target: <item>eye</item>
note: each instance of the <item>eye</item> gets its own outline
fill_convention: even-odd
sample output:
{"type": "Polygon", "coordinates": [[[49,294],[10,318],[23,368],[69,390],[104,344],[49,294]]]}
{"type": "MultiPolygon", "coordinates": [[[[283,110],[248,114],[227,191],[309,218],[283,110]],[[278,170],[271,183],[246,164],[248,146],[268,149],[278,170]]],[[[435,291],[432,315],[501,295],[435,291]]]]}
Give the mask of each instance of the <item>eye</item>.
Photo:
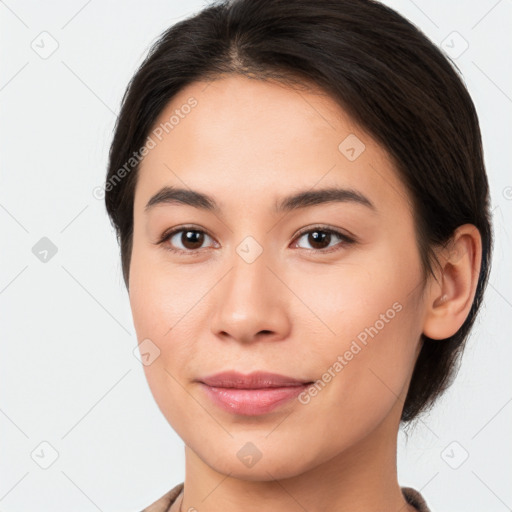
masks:
{"type": "MultiPolygon", "coordinates": [[[[164,232],[157,244],[162,244],[165,249],[174,253],[191,255],[198,254],[204,243],[206,238],[213,240],[205,231],[194,227],[185,227],[181,227],[164,232]]],[[[298,246],[312,252],[328,253],[340,250],[345,246],[355,243],[354,239],[334,229],[321,226],[316,226],[300,233],[297,237],[299,240],[307,235],[306,242],[312,245],[311,249],[298,246]],[[332,248],[328,248],[332,241],[340,240],[332,248]]]]}
{"type": "Polygon", "coordinates": [[[300,233],[298,237],[299,239],[305,237],[307,234],[306,242],[312,245],[312,249],[306,248],[307,250],[326,253],[338,250],[349,244],[353,244],[355,240],[340,232],[334,229],[321,226],[316,226],[300,233]],[[341,243],[336,244],[332,249],[325,250],[333,240],[341,240],[341,243]],[[337,248],[336,245],[341,245],[342,247],[337,248]]]}
{"type": "Polygon", "coordinates": [[[158,244],[164,244],[165,249],[177,253],[185,253],[192,254],[201,249],[205,239],[204,237],[211,238],[205,231],[191,227],[182,227],[169,232],[167,230],[162,236],[158,244]]]}

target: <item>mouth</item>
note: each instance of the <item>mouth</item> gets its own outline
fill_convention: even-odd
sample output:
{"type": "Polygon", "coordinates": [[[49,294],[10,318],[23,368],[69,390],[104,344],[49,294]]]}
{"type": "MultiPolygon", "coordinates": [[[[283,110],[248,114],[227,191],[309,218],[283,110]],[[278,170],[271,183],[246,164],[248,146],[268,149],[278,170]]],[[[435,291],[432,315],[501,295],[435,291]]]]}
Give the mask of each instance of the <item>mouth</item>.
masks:
{"type": "Polygon", "coordinates": [[[274,373],[260,371],[256,371],[246,375],[235,371],[226,371],[199,379],[199,382],[214,387],[244,389],[258,389],[267,388],[288,387],[304,385],[313,382],[308,380],[300,379],[274,373]]]}
{"type": "Polygon", "coordinates": [[[233,371],[229,371],[203,378],[198,380],[207,397],[217,406],[230,413],[249,416],[254,416],[268,413],[283,405],[300,394],[310,385],[315,382],[267,372],[254,372],[248,375],[233,371]]]}

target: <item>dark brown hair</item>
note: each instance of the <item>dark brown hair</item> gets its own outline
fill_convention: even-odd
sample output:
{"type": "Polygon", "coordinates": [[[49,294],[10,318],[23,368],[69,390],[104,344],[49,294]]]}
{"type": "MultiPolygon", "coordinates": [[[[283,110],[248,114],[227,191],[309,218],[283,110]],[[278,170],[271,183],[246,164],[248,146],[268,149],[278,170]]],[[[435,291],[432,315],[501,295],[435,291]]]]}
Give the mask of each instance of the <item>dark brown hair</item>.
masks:
{"type": "Polygon", "coordinates": [[[218,78],[227,73],[238,73],[261,79],[276,79],[289,85],[314,84],[333,98],[365,130],[385,148],[395,163],[398,175],[408,190],[413,207],[417,239],[425,277],[433,273],[434,249],[447,243],[458,226],[468,223],[477,226],[482,238],[482,261],[475,298],[466,320],[456,334],[445,340],[432,340],[423,335],[423,345],[416,364],[402,413],[402,422],[408,422],[431,407],[434,401],[452,382],[456,365],[479,309],[488,279],[493,241],[488,183],[484,165],[480,129],[475,107],[455,65],[416,27],[392,9],[372,0],[237,0],[212,3],[196,14],[172,26],[156,42],[130,82],[123,98],[110,151],[105,191],[105,204],[121,247],[123,277],[127,288],[132,246],[134,192],[137,180],[137,161],[127,171],[126,164],[144,144],[159,115],[176,93],[194,81],[218,78]]]}

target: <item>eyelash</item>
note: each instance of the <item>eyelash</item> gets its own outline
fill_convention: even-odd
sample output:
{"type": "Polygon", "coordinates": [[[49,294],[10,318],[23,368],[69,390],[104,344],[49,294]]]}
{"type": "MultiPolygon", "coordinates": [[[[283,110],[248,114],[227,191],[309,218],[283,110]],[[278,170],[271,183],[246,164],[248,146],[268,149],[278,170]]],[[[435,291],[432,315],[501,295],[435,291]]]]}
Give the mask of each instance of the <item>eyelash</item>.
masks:
{"type": "MultiPolygon", "coordinates": [[[[334,248],[326,249],[302,249],[310,252],[323,254],[335,252],[349,245],[356,243],[356,240],[346,235],[335,229],[319,225],[307,229],[297,234],[294,240],[300,238],[304,235],[317,231],[334,235],[341,239],[341,243],[338,243],[334,248]]],[[[190,226],[181,226],[181,227],[164,232],[157,244],[158,245],[163,244],[169,240],[178,233],[191,231],[192,232],[201,233],[213,238],[206,231],[190,226]]],[[[166,250],[176,254],[181,254],[190,256],[199,255],[202,250],[203,249],[187,250],[172,248],[167,243],[164,247],[166,250]]]]}

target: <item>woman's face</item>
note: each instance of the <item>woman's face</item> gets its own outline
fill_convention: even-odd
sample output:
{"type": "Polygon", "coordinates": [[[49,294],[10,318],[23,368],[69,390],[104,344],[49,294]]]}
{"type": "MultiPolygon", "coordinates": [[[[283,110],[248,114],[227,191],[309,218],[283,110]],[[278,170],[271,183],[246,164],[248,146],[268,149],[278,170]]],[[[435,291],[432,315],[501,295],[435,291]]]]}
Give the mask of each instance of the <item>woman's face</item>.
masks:
{"type": "Polygon", "coordinates": [[[135,193],[133,247],[129,280],[130,300],[137,337],[145,356],[144,372],[159,408],[186,445],[214,470],[240,478],[262,480],[295,476],[337,456],[351,453],[368,440],[395,436],[405,395],[420,344],[423,320],[422,275],[409,198],[387,155],[330,97],[240,76],[231,76],[209,83],[197,82],[182,90],[159,116],[140,169],[135,193]],[[317,384],[300,388],[302,394],[256,413],[217,405],[200,379],[231,369],[247,375],[255,371],[271,372],[317,384]],[[207,208],[205,200],[188,205],[183,194],[147,204],[164,186],[207,195],[217,208],[207,208]],[[354,192],[319,196],[320,190],[337,188],[354,192]],[[302,192],[310,195],[294,201],[285,200],[302,192]],[[163,234],[182,229],[158,245],[163,234]]]}

